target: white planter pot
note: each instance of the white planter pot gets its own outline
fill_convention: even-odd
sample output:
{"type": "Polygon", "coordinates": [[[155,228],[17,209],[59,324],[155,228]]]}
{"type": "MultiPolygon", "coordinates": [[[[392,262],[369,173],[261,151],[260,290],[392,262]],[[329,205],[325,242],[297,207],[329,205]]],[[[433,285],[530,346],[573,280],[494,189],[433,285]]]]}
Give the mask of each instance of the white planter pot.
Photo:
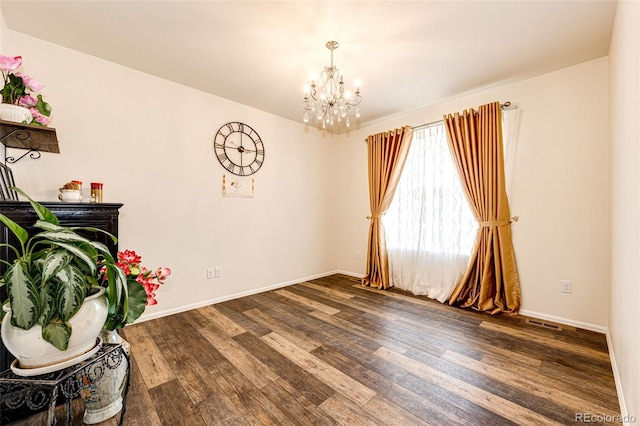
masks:
{"type": "Polygon", "coordinates": [[[3,306],[7,314],[2,322],[1,329],[2,340],[5,346],[18,360],[19,368],[24,369],[29,369],[53,366],[78,357],[94,348],[96,341],[105,322],[108,313],[106,300],[104,294],[104,288],[100,288],[99,292],[86,298],[81,308],[70,320],[72,331],[67,351],[61,351],[42,338],[41,325],[36,325],[28,330],[21,329],[10,324],[11,311],[8,305],[3,306]]]}
{"type": "Polygon", "coordinates": [[[0,119],[13,122],[22,123],[24,122],[29,123],[32,121],[32,115],[30,111],[26,108],[21,106],[10,104],[0,103],[0,119]]]}

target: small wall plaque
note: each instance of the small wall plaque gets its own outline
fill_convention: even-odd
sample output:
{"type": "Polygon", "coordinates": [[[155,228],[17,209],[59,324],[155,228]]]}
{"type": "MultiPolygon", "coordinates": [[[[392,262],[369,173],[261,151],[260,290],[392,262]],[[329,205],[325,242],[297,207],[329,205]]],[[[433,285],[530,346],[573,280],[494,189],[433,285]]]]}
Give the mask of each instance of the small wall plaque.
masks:
{"type": "Polygon", "coordinates": [[[254,197],[255,185],[254,178],[243,178],[234,176],[227,178],[224,174],[222,177],[222,193],[223,197],[229,197],[252,198],[254,197]]]}

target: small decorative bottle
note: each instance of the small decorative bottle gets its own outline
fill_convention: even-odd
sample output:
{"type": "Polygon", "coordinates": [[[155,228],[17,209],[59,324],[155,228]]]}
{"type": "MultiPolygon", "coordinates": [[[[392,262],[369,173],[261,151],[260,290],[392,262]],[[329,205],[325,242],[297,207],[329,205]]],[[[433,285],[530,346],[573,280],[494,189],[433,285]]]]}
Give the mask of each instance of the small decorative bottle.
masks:
{"type": "Polygon", "coordinates": [[[91,202],[96,203],[102,203],[103,199],[103,183],[92,182],[91,185],[91,202]]]}

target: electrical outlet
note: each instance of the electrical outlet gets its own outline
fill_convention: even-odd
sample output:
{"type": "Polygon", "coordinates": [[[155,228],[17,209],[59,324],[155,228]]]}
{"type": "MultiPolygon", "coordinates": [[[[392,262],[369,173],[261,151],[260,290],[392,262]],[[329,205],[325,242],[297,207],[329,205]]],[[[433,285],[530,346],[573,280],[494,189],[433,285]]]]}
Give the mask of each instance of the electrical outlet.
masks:
{"type": "Polygon", "coordinates": [[[572,281],[564,280],[562,280],[561,283],[561,292],[564,293],[571,294],[572,292],[572,281]]]}
{"type": "Polygon", "coordinates": [[[361,256],[361,252],[356,252],[356,258],[357,260],[361,260],[362,254],[361,256]]]}
{"type": "Polygon", "coordinates": [[[208,268],[207,271],[207,279],[211,279],[215,277],[215,269],[213,268],[208,268]]]}
{"type": "Polygon", "coordinates": [[[222,269],[221,267],[218,267],[214,268],[214,276],[215,278],[219,278],[221,277],[222,269]]]}

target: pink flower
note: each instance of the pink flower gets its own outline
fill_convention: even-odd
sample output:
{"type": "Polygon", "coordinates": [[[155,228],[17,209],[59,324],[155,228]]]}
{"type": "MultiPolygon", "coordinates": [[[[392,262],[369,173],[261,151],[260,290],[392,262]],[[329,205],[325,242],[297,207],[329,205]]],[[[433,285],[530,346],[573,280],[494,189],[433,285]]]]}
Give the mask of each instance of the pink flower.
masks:
{"type": "Polygon", "coordinates": [[[160,267],[156,269],[155,274],[156,276],[158,281],[162,281],[164,280],[171,275],[171,269],[166,267],[160,267]]]}
{"type": "Polygon", "coordinates": [[[136,281],[143,285],[144,286],[152,283],[154,277],[146,275],[147,274],[142,273],[137,276],[136,281]]]}
{"type": "Polygon", "coordinates": [[[18,77],[22,78],[24,85],[30,89],[34,91],[41,91],[44,86],[43,84],[31,77],[20,72],[16,72],[15,75],[18,77]]]}
{"type": "Polygon", "coordinates": [[[144,287],[147,292],[147,293],[154,294],[156,290],[160,287],[159,284],[147,283],[149,284],[145,284],[144,287]]]}
{"type": "Polygon", "coordinates": [[[149,305],[154,305],[158,303],[156,299],[155,298],[155,290],[159,289],[159,284],[146,283],[148,284],[143,284],[144,289],[147,294],[147,300],[146,304],[149,305]]]}
{"type": "Polygon", "coordinates": [[[28,108],[35,107],[37,103],[37,100],[30,95],[23,95],[19,100],[19,106],[23,106],[28,108]]]}
{"type": "Polygon", "coordinates": [[[43,115],[34,107],[33,106],[30,110],[31,114],[32,114],[33,120],[45,126],[49,124],[51,120],[50,118],[43,115]]]}
{"type": "Polygon", "coordinates": [[[22,57],[20,56],[11,57],[11,56],[0,55],[0,69],[4,71],[14,71],[22,65],[22,57]]]}

